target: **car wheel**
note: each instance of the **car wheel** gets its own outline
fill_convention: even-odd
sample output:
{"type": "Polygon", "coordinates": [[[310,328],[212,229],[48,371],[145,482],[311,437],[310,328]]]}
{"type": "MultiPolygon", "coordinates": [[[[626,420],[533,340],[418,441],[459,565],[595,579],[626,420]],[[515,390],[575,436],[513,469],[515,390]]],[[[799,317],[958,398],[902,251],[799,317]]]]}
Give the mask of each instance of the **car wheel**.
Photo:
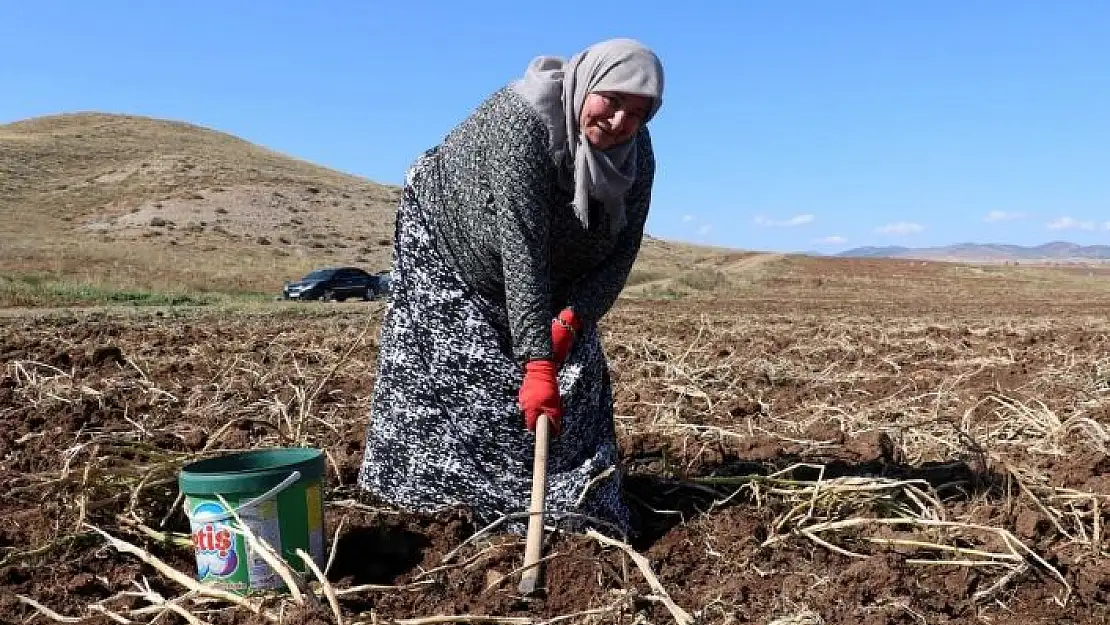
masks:
{"type": "Polygon", "coordinates": [[[372,287],[367,287],[363,294],[363,301],[370,301],[374,299],[376,295],[376,290],[372,287]]]}
{"type": "Polygon", "coordinates": [[[331,302],[336,300],[335,292],[331,289],[327,289],[322,293],[321,300],[327,302],[331,302]]]}

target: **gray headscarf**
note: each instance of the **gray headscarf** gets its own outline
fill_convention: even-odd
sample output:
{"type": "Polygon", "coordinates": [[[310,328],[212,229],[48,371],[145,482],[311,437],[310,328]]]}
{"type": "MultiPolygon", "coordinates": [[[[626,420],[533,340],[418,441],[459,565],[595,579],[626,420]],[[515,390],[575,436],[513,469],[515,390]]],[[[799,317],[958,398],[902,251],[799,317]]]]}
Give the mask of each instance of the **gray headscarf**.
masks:
{"type": "Polygon", "coordinates": [[[607,91],[643,95],[653,101],[642,123],[647,123],[661,107],[663,92],[663,71],[661,63],[653,52],[633,39],[613,39],[593,45],[566,61],[558,57],[542,56],[533,59],[522,78],[513,84],[513,89],[527,100],[540,114],[549,128],[554,159],[561,171],[561,182],[568,190],[573,184],[575,213],[585,227],[589,227],[589,199],[591,195],[603,203],[616,233],[626,225],[624,195],[635,181],[637,169],[636,141],[632,140],[605,150],[596,150],[583,136],[578,123],[582,106],[588,92],[607,91]]]}

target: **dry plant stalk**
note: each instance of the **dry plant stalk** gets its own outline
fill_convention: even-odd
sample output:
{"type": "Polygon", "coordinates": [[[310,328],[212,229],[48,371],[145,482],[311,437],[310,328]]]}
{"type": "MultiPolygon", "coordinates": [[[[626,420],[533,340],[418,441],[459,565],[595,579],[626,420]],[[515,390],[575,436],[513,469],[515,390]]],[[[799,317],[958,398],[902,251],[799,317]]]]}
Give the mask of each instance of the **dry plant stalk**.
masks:
{"type": "Polygon", "coordinates": [[[531,618],[519,617],[507,617],[472,615],[454,615],[450,616],[436,616],[395,620],[396,625],[433,625],[459,623],[474,624],[505,625],[531,625],[536,622],[531,618]]]}
{"type": "Polygon", "coordinates": [[[661,600],[679,625],[689,625],[693,623],[693,617],[672,600],[666,590],[653,572],[649,561],[626,543],[609,538],[592,529],[587,531],[587,536],[605,545],[618,548],[631,558],[647,581],[652,590],[661,600]]]}
{"type": "Polygon", "coordinates": [[[132,555],[155,568],[162,575],[197,594],[227,601],[244,608],[255,614],[260,614],[269,617],[259,606],[236,594],[214,587],[202,584],[190,577],[178,571],[155,556],[128,542],[114,537],[97,527],[86,524],[87,528],[101,535],[114,548],[118,551],[132,555]]]}
{"type": "Polygon", "coordinates": [[[302,549],[298,548],[295,553],[314,574],[319,582],[332,610],[336,621],[336,625],[343,625],[343,618],[342,613],[335,590],[326,577],[313,560],[311,556],[306,553],[302,549]]]}
{"type": "Polygon", "coordinates": [[[367,584],[353,586],[334,590],[337,597],[352,595],[370,591],[385,592],[405,591],[412,592],[422,590],[437,583],[433,580],[429,579],[409,584],[397,585],[389,585],[367,584]]]}
{"type": "Polygon", "coordinates": [[[86,619],[79,617],[72,617],[61,615],[31,598],[17,594],[16,597],[18,601],[31,607],[44,616],[49,619],[61,623],[80,623],[86,619]]]}
{"type": "MultiPolygon", "coordinates": [[[[210,625],[180,605],[174,600],[167,600],[159,593],[153,590],[144,577],[139,592],[126,593],[132,596],[137,596],[148,601],[151,605],[147,610],[156,610],[154,622],[158,621],[166,612],[171,612],[181,617],[190,625],[210,625]]],[[[145,612],[145,610],[137,610],[132,613],[137,615],[145,612]]]]}

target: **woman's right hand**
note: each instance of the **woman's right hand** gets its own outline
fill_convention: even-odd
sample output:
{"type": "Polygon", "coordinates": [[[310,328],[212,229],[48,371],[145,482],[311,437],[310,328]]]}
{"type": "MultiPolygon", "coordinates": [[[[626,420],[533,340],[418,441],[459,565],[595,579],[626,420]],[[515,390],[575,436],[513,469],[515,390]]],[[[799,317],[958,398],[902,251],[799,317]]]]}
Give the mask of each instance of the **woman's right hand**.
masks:
{"type": "Polygon", "coordinates": [[[561,431],[561,422],[563,411],[557,378],[557,364],[551,360],[532,360],[525,364],[525,376],[519,392],[518,401],[523,412],[527,429],[534,432],[538,418],[544,416],[549,419],[551,426],[550,430],[553,436],[558,436],[561,431]]]}

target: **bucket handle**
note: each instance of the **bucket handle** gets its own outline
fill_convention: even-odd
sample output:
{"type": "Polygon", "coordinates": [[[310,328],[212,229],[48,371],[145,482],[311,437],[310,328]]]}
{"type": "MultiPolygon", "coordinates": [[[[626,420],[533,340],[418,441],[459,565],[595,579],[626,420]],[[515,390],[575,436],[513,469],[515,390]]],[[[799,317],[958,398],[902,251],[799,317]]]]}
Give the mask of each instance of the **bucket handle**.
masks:
{"type": "Polygon", "coordinates": [[[199,523],[205,523],[221,521],[228,519],[234,514],[238,514],[242,509],[250,507],[275,497],[294,483],[301,478],[301,474],[299,471],[294,470],[290,475],[281,482],[269,490],[255,498],[239,504],[238,506],[221,514],[203,514],[196,516],[189,515],[191,521],[199,523]]]}

